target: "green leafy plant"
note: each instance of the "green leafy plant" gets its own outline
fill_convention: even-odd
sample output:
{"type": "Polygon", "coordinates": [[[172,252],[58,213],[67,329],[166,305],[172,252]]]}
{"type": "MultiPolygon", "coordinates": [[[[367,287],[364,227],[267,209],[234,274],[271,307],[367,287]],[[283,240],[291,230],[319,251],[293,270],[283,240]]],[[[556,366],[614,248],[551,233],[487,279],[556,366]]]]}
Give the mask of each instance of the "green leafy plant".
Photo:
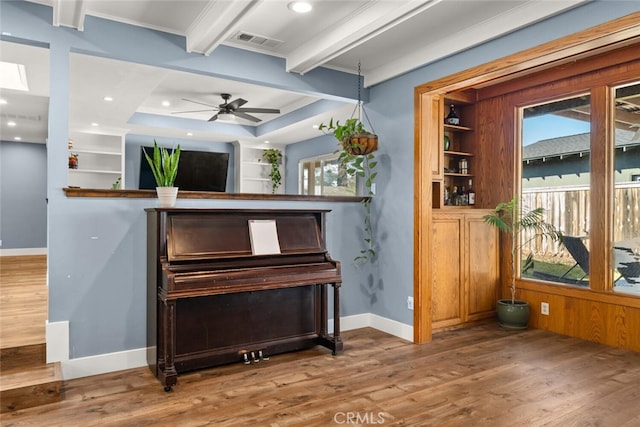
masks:
{"type": "MultiPolygon", "coordinates": [[[[533,239],[540,238],[549,238],[555,241],[560,241],[562,238],[562,233],[551,224],[547,223],[544,219],[544,209],[540,207],[526,212],[522,211],[518,202],[518,197],[514,196],[510,201],[499,203],[492,213],[485,215],[483,218],[486,223],[509,235],[510,241],[510,255],[511,275],[510,279],[511,303],[515,305],[515,295],[516,291],[515,278],[516,257],[520,250],[529,244],[533,239]],[[531,237],[525,238],[520,234],[525,231],[532,231],[531,237]]],[[[526,260],[525,265],[530,264],[534,261],[531,253],[526,260]]]]}
{"type": "Polygon", "coordinates": [[[180,145],[176,145],[178,146],[170,151],[163,147],[159,147],[154,138],[154,147],[152,157],[143,149],[144,154],[147,161],[151,167],[156,183],[158,187],[170,187],[174,186],[175,179],[177,175],[180,153],[180,145]]]}
{"type": "Polygon", "coordinates": [[[281,151],[275,148],[272,148],[264,150],[262,157],[271,165],[271,169],[269,175],[271,179],[272,183],[272,194],[275,194],[276,190],[280,187],[282,178],[279,166],[282,160],[282,155],[281,151]]]}
{"type": "Polygon", "coordinates": [[[374,237],[374,232],[371,219],[371,205],[374,181],[377,175],[375,169],[377,162],[373,153],[377,148],[377,136],[367,130],[358,118],[349,118],[342,126],[338,120],[334,121],[332,117],[328,124],[321,123],[318,127],[320,131],[333,134],[340,144],[338,161],[349,175],[360,177],[364,181],[365,195],[363,202],[365,213],[363,220],[365,236],[364,235],[365,248],[361,250],[359,255],[354,258],[354,262],[359,264],[367,262],[376,255],[374,237]],[[374,142],[374,146],[366,146],[358,136],[364,136],[371,137],[374,142]]]}

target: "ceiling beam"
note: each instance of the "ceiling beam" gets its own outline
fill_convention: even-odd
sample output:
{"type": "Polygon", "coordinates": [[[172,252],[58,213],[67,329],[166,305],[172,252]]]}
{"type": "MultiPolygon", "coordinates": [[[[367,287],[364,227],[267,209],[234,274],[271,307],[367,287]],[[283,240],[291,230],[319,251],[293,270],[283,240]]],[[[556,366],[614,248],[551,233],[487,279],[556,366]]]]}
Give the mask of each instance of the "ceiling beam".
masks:
{"type": "Polygon", "coordinates": [[[383,2],[376,1],[368,2],[356,12],[356,14],[338,25],[332,30],[302,45],[287,56],[286,71],[304,74],[322,65],[336,57],[373,38],[385,31],[424,11],[443,0],[411,0],[389,12],[383,2]]]}
{"type": "Polygon", "coordinates": [[[264,0],[239,0],[231,1],[209,0],[207,5],[186,32],[186,48],[187,52],[197,52],[208,56],[226,39],[234,32],[238,30],[240,21],[258,6],[264,0]]]}
{"type": "Polygon", "coordinates": [[[86,4],[85,0],[51,0],[51,5],[53,9],[53,20],[52,24],[55,26],[62,26],[74,28],[80,31],[84,31],[84,22],[86,14],[86,4]]]}
{"type": "Polygon", "coordinates": [[[469,27],[463,31],[459,31],[443,39],[439,39],[436,44],[425,42],[421,48],[416,50],[411,54],[365,73],[364,86],[369,87],[407,72],[484,43],[542,20],[593,0],[540,1],[530,0],[520,6],[469,27]]]}

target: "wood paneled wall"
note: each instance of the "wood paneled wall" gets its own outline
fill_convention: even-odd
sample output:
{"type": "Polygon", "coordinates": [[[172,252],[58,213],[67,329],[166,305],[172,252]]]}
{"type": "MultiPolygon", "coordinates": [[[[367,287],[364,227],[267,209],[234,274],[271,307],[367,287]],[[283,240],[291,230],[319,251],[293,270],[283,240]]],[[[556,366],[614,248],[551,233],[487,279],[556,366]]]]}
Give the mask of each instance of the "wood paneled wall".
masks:
{"type": "MultiPolygon", "coordinates": [[[[553,99],[563,94],[570,95],[583,88],[590,91],[594,105],[611,105],[611,93],[607,85],[640,80],[640,13],[635,13],[602,25],[445,78],[416,87],[416,103],[422,102],[421,109],[416,109],[416,152],[422,155],[416,158],[416,181],[428,179],[431,168],[428,151],[429,140],[424,137],[423,123],[430,119],[426,100],[452,91],[476,89],[476,142],[478,149],[476,164],[478,188],[477,205],[482,208],[491,208],[501,201],[507,200],[519,191],[516,166],[520,160],[519,148],[514,142],[520,130],[520,118],[515,107],[553,99]]],[[[611,259],[609,252],[611,238],[613,147],[609,134],[612,128],[609,113],[597,113],[592,119],[592,133],[598,140],[609,141],[592,153],[591,190],[599,195],[600,203],[591,219],[592,261],[590,290],[529,280],[518,280],[519,297],[532,303],[532,317],[529,326],[640,352],[640,297],[612,293],[611,259]],[[541,302],[549,302],[550,316],[539,315],[541,302]]],[[[416,310],[429,303],[420,299],[431,295],[428,290],[430,267],[425,262],[430,258],[420,251],[431,250],[429,233],[431,216],[426,210],[423,188],[416,185],[416,202],[415,283],[416,310]]],[[[429,310],[415,313],[414,338],[415,342],[427,342],[431,337],[429,310]]],[[[510,273],[506,243],[502,241],[501,276],[504,297],[508,294],[507,287],[510,273]]]]}

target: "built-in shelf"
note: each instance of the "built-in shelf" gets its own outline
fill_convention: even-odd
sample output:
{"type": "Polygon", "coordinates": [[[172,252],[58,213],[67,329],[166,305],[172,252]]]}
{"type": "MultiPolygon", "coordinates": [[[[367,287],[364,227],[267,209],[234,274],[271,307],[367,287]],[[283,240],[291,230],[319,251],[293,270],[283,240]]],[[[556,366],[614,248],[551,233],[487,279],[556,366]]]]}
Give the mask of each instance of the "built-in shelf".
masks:
{"type": "Polygon", "coordinates": [[[77,160],[76,168],[68,168],[68,186],[77,188],[108,189],[115,187],[124,188],[124,136],[84,132],[70,132],[70,137],[68,153],[70,158],[75,155],[77,160]]]}

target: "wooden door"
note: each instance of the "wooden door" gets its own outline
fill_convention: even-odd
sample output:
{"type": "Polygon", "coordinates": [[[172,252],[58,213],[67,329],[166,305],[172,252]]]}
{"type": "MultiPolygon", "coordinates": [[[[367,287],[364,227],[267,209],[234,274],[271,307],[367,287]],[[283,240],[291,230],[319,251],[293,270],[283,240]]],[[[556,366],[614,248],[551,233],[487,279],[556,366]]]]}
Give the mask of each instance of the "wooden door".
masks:
{"type": "Polygon", "coordinates": [[[462,244],[464,228],[461,215],[438,215],[433,216],[432,229],[433,248],[432,253],[432,328],[438,328],[463,323],[463,306],[462,285],[464,281],[462,244]]]}

